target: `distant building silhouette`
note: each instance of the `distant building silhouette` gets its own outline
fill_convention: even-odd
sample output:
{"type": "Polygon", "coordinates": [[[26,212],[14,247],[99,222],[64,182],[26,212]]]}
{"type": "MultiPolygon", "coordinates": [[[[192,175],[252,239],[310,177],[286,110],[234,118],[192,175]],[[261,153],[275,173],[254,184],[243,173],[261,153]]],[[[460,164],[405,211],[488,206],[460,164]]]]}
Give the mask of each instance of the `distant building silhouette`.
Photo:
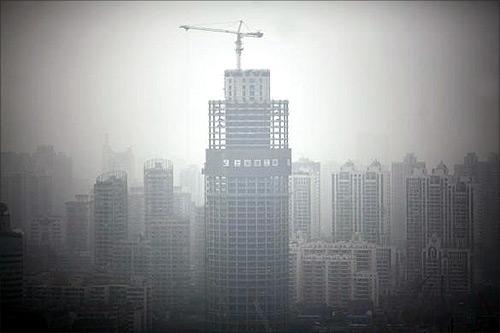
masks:
{"type": "Polygon", "coordinates": [[[196,206],[201,206],[204,204],[204,187],[203,176],[201,172],[202,168],[197,165],[188,165],[180,171],[180,185],[185,192],[191,193],[192,199],[196,206]]]}
{"type": "Polygon", "coordinates": [[[115,171],[100,175],[96,180],[94,187],[94,215],[95,249],[95,264],[101,271],[110,272],[113,258],[113,247],[119,242],[127,240],[128,236],[127,174],[123,171],[115,171]]]}
{"type": "Polygon", "coordinates": [[[71,199],[73,186],[72,171],[72,159],[62,153],[56,153],[53,146],[38,146],[35,152],[31,154],[8,152],[1,152],[0,157],[0,186],[0,199],[8,205],[12,218],[13,228],[19,228],[25,232],[29,230],[33,218],[43,215],[63,215],[65,210],[64,202],[71,199]]]}
{"type": "Polygon", "coordinates": [[[60,258],[66,242],[65,238],[66,234],[65,229],[65,225],[62,217],[53,215],[43,215],[32,220],[27,243],[28,254],[26,262],[27,262],[27,268],[31,271],[38,272],[42,271],[55,270],[59,264],[60,258]]]}
{"type": "Polygon", "coordinates": [[[90,240],[89,229],[90,214],[89,199],[89,195],[76,195],[76,201],[69,201],[65,203],[66,207],[66,214],[65,219],[66,229],[65,227],[66,234],[67,250],[73,253],[83,251],[89,251],[90,240]]]}
{"type": "Polygon", "coordinates": [[[165,315],[167,311],[175,312],[183,310],[186,305],[189,291],[189,216],[181,216],[174,208],[173,165],[169,160],[159,159],[147,160],[144,166],[145,223],[146,227],[146,236],[151,245],[152,253],[151,267],[152,277],[152,291],[153,307],[156,312],[165,315]]]}

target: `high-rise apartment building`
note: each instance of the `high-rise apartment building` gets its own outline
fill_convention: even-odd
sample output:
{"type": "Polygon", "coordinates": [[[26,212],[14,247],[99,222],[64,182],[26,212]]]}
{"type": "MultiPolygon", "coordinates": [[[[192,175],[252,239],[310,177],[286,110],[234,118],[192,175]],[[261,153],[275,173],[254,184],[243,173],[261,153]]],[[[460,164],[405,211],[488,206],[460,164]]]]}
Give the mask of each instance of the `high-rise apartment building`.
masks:
{"type": "Polygon", "coordinates": [[[34,218],[45,215],[64,215],[64,203],[72,197],[72,159],[61,152],[57,153],[52,146],[38,146],[35,152],[31,154],[7,152],[0,155],[0,199],[10,207],[10,213],[12,217],[14,229],[21,229],[27,233],[34,218]]]}
{"type": "Polygon", "coordinates": [[[151,261],[152,283],[152,296],[154,307],[157,312],[174,311],[181,311],[186,304],[187,300],[189,283],[189,217],[176,215],[174,208],[173,166],[170,160],[158,159],[146,161],[144,168],[144,184],[146,236],[151,245],[152,257],[151,261]]]}
{"type": "Polygon", "coordinates": [[[63,248],[65,241],[65,227],[62,218],[59,216],[42,216],[32,220],[29,236],[28,247],[34,252],[38,251],[42,247],[49,247],[54,250],[60,250],[63,248]]]}
{"type": "Polygon", "coordinates": [[[141,236],[145,236],[145,203],[144,186],[132,186],[129,190],[128,206],[129,220],[129,239],[134,240],[141,236]]]}
{"type": "Polygon", "coordinates": [[[407,205],[407,279],[410,285],[424,283],[424,288],[433,288],[432,294],[438,296],[442,287],[445,292],[466,292],[470,291],[472,276],[471,252],[473,243],[473,198],[474,194],[472,182],[468,179],[450,176],[447,167],[442,162],[428,174],[425,169],[414,169],[412,175],[406,179],[407,205]]]}
{"type": "Polygon", "coordinates": [[[383,198],[386,193],[383,187],[387,184],[384,180],[385,175],[382,171],[382,167],[378,161],[374,161],[364,172],[358,171],[353,163],[349,161],[342,166],[339,172],[332,174],[333,206],[333,227],[334,239],[338,241],[346,241],[351,240],[358,235],[363,239],[369,242],[381,245],[385,243],[386,236],[389,232],[388,227],[386,222],[387,206],[388,201],[383,198]]]}
{"type": "Polygon", "coordinates": [[[192,275],[191,283],[194,289],[194,296],[199,299],[205,297],[205,217],[205,210],[204,206],[196,206],[194,209],[194,218],[190,230],[190,255],[191,277],[192,275]]]}
{"type": "Polygon", "coordinates": [[[391,216],[390,214],[391,226],[390,233],[391,245],[395,246],[399,249],[405,249],[406,247],[406,210],[406,178],[412,174],[412,170],[425,168],[425,162],[418,161],[416,156],[413,154],[406,154],[402,162],[393,162],[391,166],[391,216]]]}
{"type": "Polygon", "coordinates": [[[179,187],[175,186],[173,196],[173,210],[175,215],[184,217],[185,218],[190,219],[195,216],[193,215],[194,211],[194,202],[193,204],[191,193],[183,191],[183,188],[179,186],[179,187]]]}
{"type": "Polygon", "coordinates": [[[307,239],[320,239],[321,220],[320,213],[320,163],[311,161],[307,159],[301,159],[292,163],[292,173],[290,177],[290,213],[289,211],[291,237],[294,238],[300,234],[307,239]]]}
{"type": "Polygon", "coordinates": [[[468,153],[464,158],[463,164],[455,165],[455,177],[467,177],[472,181],[474,188],[474,217],[473,238],[474,242],[473,247],[475,282],[486,284],[494,284],[499,280],[500,270],[497,264],[500,259],[500,215],[500,193],[499,189],[500,171],[500,162],[498,154],[490,153],[486,159],[480,160],[475,153],[468,153]]]}
{"type": "Polygon", "coordinates": [[[135,279],[139,277],[146,282],[150,283],[151,279],[151,269],[152,253],[149,241],[140,236],[134,240],[127,240],[116,242],[113,247],[113,255],[112,268],[114,281],[120,283],[130,283],[135,279]]]}
{"type": "Polygon", "coordinates": [[[123,171],[115,171],[100,175],[96,180],[94,187],[94,211],[95,253],[95,264],[99,269],[110,272],[113,258],[113,248],[119,242],[127,240],[128,236],[128,219],[127,174],[123,171]]]}
{"type": "Polygon", "coordinates": [[[150,238],[152,254],[151,264],[152,280],[152,293],[153,307],[157,313],[169,311],[170,312],[178,313],[183,311],[187,303],[188,297],[191,291],[189,289],[190,276],[189,265],[189,219],[172,215],[166,217],[163,223],[158,223],[151,226],[150,231],[150,238]]]}
{"type": "Polygon", "coordinates": [[[90,216],[89,197],[88,195],[76,195],[74,201],[69,201],[65,203],[66,207],[66,217],[65,215],[66,223],[66,237],[67,247],[70,252],[75,253],[73,252],[88,251],[89,249],[89,220],[90,216]]]}
{"type": "Polygon", "coordinates": [[[49,215],[45,216],[40,216],[32,220],[27,240],[26,270],[30,272],[35,272],[52,270],[56,269],[60,261],[64,249],[66,232],[63,218],[59,216],[49,215]]]}
{"type": "Polygon", "coordinates": [[[285,331],[287,322],[288,290],[288,242],[289,176],[291,169],[291,151],[288,147],[288,102],[284,100],[270,100],[270,74],[269,70],[225,70],[225,100],[209,101],[209,146],[206,152],[205,174],[206,222],[206,278],[208,326],[210,331],[285,331]]]}
{"type": "Polygon", "coordinates": [[[144,178],[145,218],[145,227],[146,235],[149,239],[151,235],[151,228],[153,225],[166,223],[166,218],[173,214],[173,166],[171,161],[162,159],[147,160],[144,166],[144,178]]]}
{"type": "Polygon", "coordinates": [[[321,193],[320,198],[321,202],[320,204],[321,210],[320,214],[321,220],[321,227],[320,227],[322,239],[332,239],[333,234],[332,227],[332,201],[333,203],[332,194],[332,175],[339,167],[336,162],[332,161],[321,161],[320,180],[320,189],[321,193]]]}

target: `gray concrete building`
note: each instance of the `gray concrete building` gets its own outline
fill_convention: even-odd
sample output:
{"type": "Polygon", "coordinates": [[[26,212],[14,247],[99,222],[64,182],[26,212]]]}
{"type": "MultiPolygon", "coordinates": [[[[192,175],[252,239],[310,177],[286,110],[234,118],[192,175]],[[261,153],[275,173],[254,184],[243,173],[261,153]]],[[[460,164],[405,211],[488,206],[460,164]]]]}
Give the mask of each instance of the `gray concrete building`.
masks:
{"type": "Polygon", "coordinates": [[[206,151],[205,175],[206,221],[206,280],[208,329],[216,332],[227,331],[252,332],[267,331],[285,331],[287,324],[288,290],[288,241],[289,177],[291,169],[291,151],[288,147],[288,100],[270,100],[270,70],[226,70],[224,74],[225,99],[209,101],[209,145],[206,151]]]}

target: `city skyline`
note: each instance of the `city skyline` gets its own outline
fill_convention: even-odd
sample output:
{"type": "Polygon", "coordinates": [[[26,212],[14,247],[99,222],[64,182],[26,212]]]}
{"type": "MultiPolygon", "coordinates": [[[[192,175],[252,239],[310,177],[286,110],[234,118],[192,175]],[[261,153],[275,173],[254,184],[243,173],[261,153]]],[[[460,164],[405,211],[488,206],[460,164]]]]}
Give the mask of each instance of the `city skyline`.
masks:
{"type": "Polygon", "coordinates": [[[0,331],[44,331],[154,333],[159,332],[261,332],[476,331],[493,332],[499,329],[500,190],[498,62],[499,4],[495,2],[197,2],[11,2],[1,2],[0,285],[0,331]]]}
{"type": "Polygon", "coordinates": [[[271,85],[278,98],[289,94],[295,110],[290,127],[295,158],[306,157],[321,161],[334,160],[341,163],[350,158],[356,162],[367,163],[374,159],[390,162],[411,151],[431,164],[456,162],[467,152],[475,151],[483,156],[491,151],[498,151],[498,66],[497,11],[494,3],[345,3],[341,2],[325,3],[183,3],[173,2],[141,6],[134,2],[118,3],[19,3],[2,2],[2,126],[1,151],[32,151],[38,143],[55,145],[63,152],[73,152],[76,172],[90,178],[100,169],[100,150],[105,134],[109,133],[111,145],[121,152],[132,146],[138,161],[158,157],[201,165],[206,137],[206,99],[224,95],[217,83],[223,70],[234,66],[233,40],[230,36],[182,31],[178,25],[204,23],[215,28],[235,28],[237,23],[215,24],[243,18],[254,29],[262,29],[264,38],[246,40],[242,68],[269,68],[277,74],[271,85]],[[289,20],[275,20],[276,13],[285,13],[289,20]],[[323,119],[323,126],[318,126],[311,119],[323,119]],[[35,128],[30,119],[37,119],[35,128]]]}

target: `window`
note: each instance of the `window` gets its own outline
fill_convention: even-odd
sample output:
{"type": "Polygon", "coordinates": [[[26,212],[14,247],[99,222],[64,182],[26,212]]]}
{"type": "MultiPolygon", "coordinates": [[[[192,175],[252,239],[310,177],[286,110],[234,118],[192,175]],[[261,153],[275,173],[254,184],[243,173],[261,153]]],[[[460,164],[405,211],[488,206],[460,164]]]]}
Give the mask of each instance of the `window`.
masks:
{"type": "Polygon", "coordinates": [[[264,159],[264,163],[263,161],[264,167],[269,167],[270,165],[270,160],[268,159],[264,159]]]}
{"type": "Polygon", "coordinates": [[[241,160],[234,160],[234,166],[236,167],[240,167],[241,165],[241,160]]]}
{"type": "Polygon", "coordinates": [[[291,163],[290,159],[287,159],[287,166],[290,166],[291,164],[291,163]]]}
{"type": "Polygon", "coordinates": [[[223,166],[225,167],[229,167],[229,160],[225,159],[224,161],[223,159],[223,166]]]}
{"type": "Polygon", "coordinates": [[[261,160],[254,160],[254,166],[256,167],[260,167],[261,165],[261,160]]]}
{"type": "Polygon", "coordinates": [[[278,166],[278,159],[273,159],[272,162],[272,166],[278,166]]]}
{"type": "Polygon", "coordinates": [[[251,160],[244,160],[244,167],[251,167],[251,160]]]}

